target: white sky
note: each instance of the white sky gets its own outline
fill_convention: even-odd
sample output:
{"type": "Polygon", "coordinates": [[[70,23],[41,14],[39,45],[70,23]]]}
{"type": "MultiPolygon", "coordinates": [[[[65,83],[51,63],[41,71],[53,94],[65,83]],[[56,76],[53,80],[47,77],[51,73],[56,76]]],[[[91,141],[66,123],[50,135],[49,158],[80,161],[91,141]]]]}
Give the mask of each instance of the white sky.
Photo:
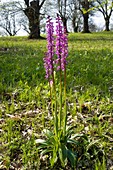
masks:
{"type": "Polygon", "coordinates": [[[94,22],[94,24],[98,25],[100,28],[103,28],[105,24],[105,21],[102,14],[99,12],[98,13],[98,14],[92,17],[94,22]]]}

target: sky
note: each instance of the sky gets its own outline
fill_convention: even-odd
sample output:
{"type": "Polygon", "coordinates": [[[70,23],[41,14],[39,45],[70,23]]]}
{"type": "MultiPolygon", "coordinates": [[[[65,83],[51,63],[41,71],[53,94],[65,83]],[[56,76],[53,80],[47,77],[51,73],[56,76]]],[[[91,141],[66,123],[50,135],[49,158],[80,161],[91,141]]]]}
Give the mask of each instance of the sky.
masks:
{"type": "Polygon", "coordinates": [[[94,16],[92,17],[94,22],[94,25],[95,23],[98,27],[103,28],[105,24],[105,22],[103,16],[99,11],[96,15],[97,16],[94,16]]]}

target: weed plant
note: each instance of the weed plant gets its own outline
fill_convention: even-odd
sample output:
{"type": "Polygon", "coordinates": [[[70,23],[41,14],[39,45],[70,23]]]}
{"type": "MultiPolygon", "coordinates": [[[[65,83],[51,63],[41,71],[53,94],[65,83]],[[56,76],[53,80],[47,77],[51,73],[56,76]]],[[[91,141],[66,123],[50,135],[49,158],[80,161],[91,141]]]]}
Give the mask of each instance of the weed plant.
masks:
{"type": "MultiPolygon", "coordinates": [[[[37,138],[42,138],[42,132],[44,128],[51,129],[53,128],[53,123],[50,102],[49,86],[44,77],[45,75],[45,71],[43,65],[43,57],[46,50],[46,40],[28,40],[27,37],[0,37],[0,169],[32,169],[30,170],[39,169],[51,169],[48,155],[40,157],[40,153],[37,146],[36,141],[37,138]]],[[[103,168],[104,169],[112,169],[113,163],[113,47],[113,36],[112,32],[104,32],[100,33],[82,34],[80,33],[68,35],[69,49],[67,72],[67,113],[68,117],[67,121],[67,125],[73,127],[72,131],[81,135],[76,138],[77,143],[73,145],[73,151],[77,152],[76,161],[76,169],[82,170],[84,169],[95,170],[103,168]]],[[[58,161],[52,169],[63,169],[58,161]]],[[[65,169],[72,169],[69,161],[65,169]]]]}

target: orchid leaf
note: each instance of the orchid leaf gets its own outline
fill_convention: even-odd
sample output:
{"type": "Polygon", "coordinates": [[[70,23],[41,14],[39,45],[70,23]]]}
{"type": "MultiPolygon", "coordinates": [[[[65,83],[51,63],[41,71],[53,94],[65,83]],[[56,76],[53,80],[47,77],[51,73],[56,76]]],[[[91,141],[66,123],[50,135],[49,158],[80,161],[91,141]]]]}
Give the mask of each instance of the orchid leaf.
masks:
{"type": "Polygon", "coordinates": [[[67,143],[78,145],[79,142],[75,140],[71,139],[69,139],[68,138],[67,143]]]}
{"type": "Polygon", "coordinates": [[[67,155],[68,159],[71,163],[71,166],[74,168],[76,164],[76,156],[71,150],[67,149],[67,155]]]}
{"type": "Polygon", "coordinates": [[[41,155],[45,155],[45,154],[53,152],[52,151],[52,149],[48,148],[44,150],[41,152],[41,155]]]}
{"type": "Polygon", "coordinates": [[[41,144],[47,142],[45,140],[41,139],[37,139],[35,140],[36,144],[41,144]]]}
{"type": "Polygon", "coordinates": [[[65,145],[61,145],[61,147],[59,149],[59,156],[62,166],[65,167],[67,163],[67,149],[65,145]]]}

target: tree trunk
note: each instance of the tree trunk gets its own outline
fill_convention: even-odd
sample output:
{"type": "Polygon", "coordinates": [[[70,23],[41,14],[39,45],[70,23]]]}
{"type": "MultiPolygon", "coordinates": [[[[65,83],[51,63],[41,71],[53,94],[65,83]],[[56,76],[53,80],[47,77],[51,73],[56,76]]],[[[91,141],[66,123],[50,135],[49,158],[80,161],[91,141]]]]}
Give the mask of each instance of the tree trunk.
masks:
{"type": "Polygon", "coordinates": [[[82,8],[86,10],[86,12],[82,11],[83,19],[83,33],[90,33],[89,28],[88,20],[89,18],[89,11],[88,13],[89,7],[89,1],[87,0],[85,0],[81,2],[82,8]]]}
{"type": "Polygon", "coordinates": [[[106,17],[105,20],[105,31],[110,31],[109,27],[110,21],[109,22],[109,17],[106,17]]]}
{"type": "Polygon", "coordinates": [[[78,31],[78,26],[75,26],[74,29],[74,33],[77,33],[78,31]]]}
{"type": "Polygon", "coordinates": [[[40,33],[40,11],[39,6],[38,6],[36,1],[31,1],[30,6],[25,9],[24,12],[27,17],[28,17],[29,23],[29,27],[30,33],[29,38],[32,39],[37,39],[41,38],[40,33]]]}
{"type": "Polygon", "coordinates": [[[89,16],[88,17],[88,12],[84,14],[83,15],[83,33],[90,33],[89,28],[88,20],[89,16]]]}
{"type": "Polygon", "coordinates": [[[67,26],[67,18],[62,16],[61,16],[64,28],[66,29],[66,33],[68,33],[67,26]]]}
{"type": "Polygon", "coordinates": [[[78,31],[78,23],[76,23],[76,18],[73,18],[72,23],[72,25],[74,33],[77,33],[78,31]]]}

